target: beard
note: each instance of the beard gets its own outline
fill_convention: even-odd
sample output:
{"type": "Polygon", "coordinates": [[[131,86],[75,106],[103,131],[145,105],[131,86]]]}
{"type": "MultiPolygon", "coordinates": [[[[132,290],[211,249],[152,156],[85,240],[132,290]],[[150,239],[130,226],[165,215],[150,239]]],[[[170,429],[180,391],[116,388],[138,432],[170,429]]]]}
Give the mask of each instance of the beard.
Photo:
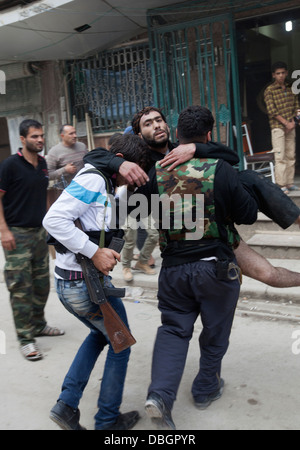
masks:
{"type": "Polygon", "coordinates": [[[166,129],[167,136],[166,134],[166,138],[161,141],[157,141],[154,139],[149,139],[142,135],[143,139],[150,148],[156,149],[160,149],[164,148],[169,141],[169,133],[166,129]]]}
{"type": "Polygon", "coordinates": [[[26,149],[31,153],[40,153],[43,149],[43,145],[41,148],[36,146],[35,145],[30,143],[31,142],[26,141],[26,149]]]}

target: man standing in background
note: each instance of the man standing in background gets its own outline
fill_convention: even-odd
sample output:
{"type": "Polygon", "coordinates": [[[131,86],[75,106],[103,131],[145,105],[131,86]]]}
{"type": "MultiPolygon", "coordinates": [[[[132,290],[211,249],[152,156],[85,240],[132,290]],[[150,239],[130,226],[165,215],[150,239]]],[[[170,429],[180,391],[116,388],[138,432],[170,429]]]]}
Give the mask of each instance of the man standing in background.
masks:
{"type": "Polygon", "coordinates": [[[61,141],[60,143],[51,148],[47,156],[47,163],[49,174],[49,179],[54,180],[61,181],[61,177],[63,176],[65,183],[69,184],[79,170],[83,168],[84,165],[83,160],[84,155],[88,152],[85,144],[77,141],[77,135],[74,127],[66,124],[62,126],[60,131],[61,141]]]}
{"type": "Polygon", "coordinates": [[[48,297],[50,285],[48,248],[46,242],[46,232],[42,226],[42,221],[46,212],[46,201],[48,181],[48,173],[45,159],[39,155],[44,146],[44,134],[42,125],[34,120],[24,120],[20,125],[20,137],[22,146],[16,154],[12,155],[2,162],[0,170],[0,225],[1,241],[5,256],[5,265],[4,272],[6,284],[9,291],[14,321],[22,355],[29,361],[40,360],[43,356],[36,345],[35,336],[58,336],[64,334],[64,331],[48,326],[44,316],[44,311],[48,297]]]}
{"type": "Polygon", "coordinates": [[[291,88],[286,81],[288,74],[287,65],[283,62],[275,62],[272,67],[272,74],[274,81],[271,85],[266,88],[264,95],[271,130],[272,140],[272,144],[275,160],[275,178],[276,182],[287,195],[291,191],[300,189],[294,183],[295,168],[296,156],[295,157],[296,146],[295,142],[296,136],[295,130],[296,126],[294,119],[299,108],[299,102],[297,96],[293,93],[291,88]]]}

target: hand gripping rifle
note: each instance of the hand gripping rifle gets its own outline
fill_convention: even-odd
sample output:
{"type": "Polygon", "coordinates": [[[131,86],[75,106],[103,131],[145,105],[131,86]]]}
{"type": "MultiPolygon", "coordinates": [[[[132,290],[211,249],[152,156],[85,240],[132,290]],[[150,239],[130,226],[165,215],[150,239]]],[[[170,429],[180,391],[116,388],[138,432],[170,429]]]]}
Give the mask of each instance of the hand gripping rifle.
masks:
{"type": "MultiPolygon", "coordinates": [[[[127,327],[110,304],[107,299],[108,296],[123,297],[125,296],[125,289],[121,288],[107,288],[102,286],[99,275],[100,273],[94,265],[91,259],[79,253],[78,260],[81,265],[83,274],[88,290],[91,301],[99,305],[101,312],[103,316],[104,324],[109,340],[115,353],[119,353],[128,348],[136,343],[135,339],[132,335],[127,327]]],[[[109,247],[119,253],[121,252],[124,244],[124,240],[116,237],[113,237],[109,247]]],[[[82,230],[82,226],[78,218],[75,222],[76,226],[82,230]]]]}

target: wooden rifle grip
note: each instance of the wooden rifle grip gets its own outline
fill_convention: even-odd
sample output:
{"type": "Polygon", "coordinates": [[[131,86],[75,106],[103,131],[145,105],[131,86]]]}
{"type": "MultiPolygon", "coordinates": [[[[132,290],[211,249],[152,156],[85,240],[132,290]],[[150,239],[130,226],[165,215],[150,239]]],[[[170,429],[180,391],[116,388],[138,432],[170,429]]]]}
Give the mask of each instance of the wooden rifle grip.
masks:
{"type": "MultiPolygon", "coordinates": [[[[120,318],[119,316],[107,300],[103,303],[95,302],[99,305],[103,318],[104,324],[108,337],[113,349],[116,354],[121,352],[125,350],[136,343],[135,339],[132,335],[127,327],[120,318]]],[[[93,290],[88,274],[88,263],[94,267],[93,262],[86,257],[81,259],[81,264],[85,281],[91,298],[93,295],[93,290]]],[[[83,231],[80,219],[74,221],[76,226],[83,231]]],[[[121,239],[117,239],[116,245],[122,245],[117,241],[121,241],[121,239]]],[[[116,249],[121,251],[121,247],[116,249]]]]}
{"type": "Polygon", "coordinates": [[[136,343],[135,339],[130,332],[119,316],[110,304],[107,302],[99,305],[103,315],[104,325],[108,335],[111,344],[115,353],[119,353],[128,348],[136,343]]]}

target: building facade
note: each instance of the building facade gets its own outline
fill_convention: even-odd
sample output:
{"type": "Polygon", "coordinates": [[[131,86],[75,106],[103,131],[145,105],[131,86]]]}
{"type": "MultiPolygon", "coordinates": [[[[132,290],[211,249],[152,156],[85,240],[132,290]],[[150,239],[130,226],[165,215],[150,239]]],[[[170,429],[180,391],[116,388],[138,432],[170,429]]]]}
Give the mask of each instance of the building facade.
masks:
{"type": "Polygon", "coordinates": [[[277,60],[283,60],[288,64],[291,77],[300,68],[300,54],[297,47],[300,35],[300,7],[298,1],[270,0],[262,2],[255,0],[218,0],[211,2],[197,0],[178,3],[161,8],[149,10],[147,14],[147,32],[134,38],[81,59],[62,61],[44,61],[31,68],[25,77],[9,80],[5,102],[0,104],[0,128],[3,132],[0,144],[0,160],[5,155],[15,131],[12,127],[25,115],[40,117],[45,125],[47,148],[57,143],[59,126],[67,121],[76,123],[80,138],[88,142],[87,135],[92,131],[94,146],[105,146],[109,137],[116,132],[123,132],[135,112],[145,106],[152,104],[162,108],[167,117],[174,139],[178,113],[189,104],[202,104],[211,109],[216,117],[214,139],[234,147],[242,157],[242,138],[240,132],[236,138],[233,133],[233,124],[239,130],[242,122],[247,122],[255,151],[271,150],[270,132],[263,97],[263,90],[271,80],[271,64],[277,60]]]}

